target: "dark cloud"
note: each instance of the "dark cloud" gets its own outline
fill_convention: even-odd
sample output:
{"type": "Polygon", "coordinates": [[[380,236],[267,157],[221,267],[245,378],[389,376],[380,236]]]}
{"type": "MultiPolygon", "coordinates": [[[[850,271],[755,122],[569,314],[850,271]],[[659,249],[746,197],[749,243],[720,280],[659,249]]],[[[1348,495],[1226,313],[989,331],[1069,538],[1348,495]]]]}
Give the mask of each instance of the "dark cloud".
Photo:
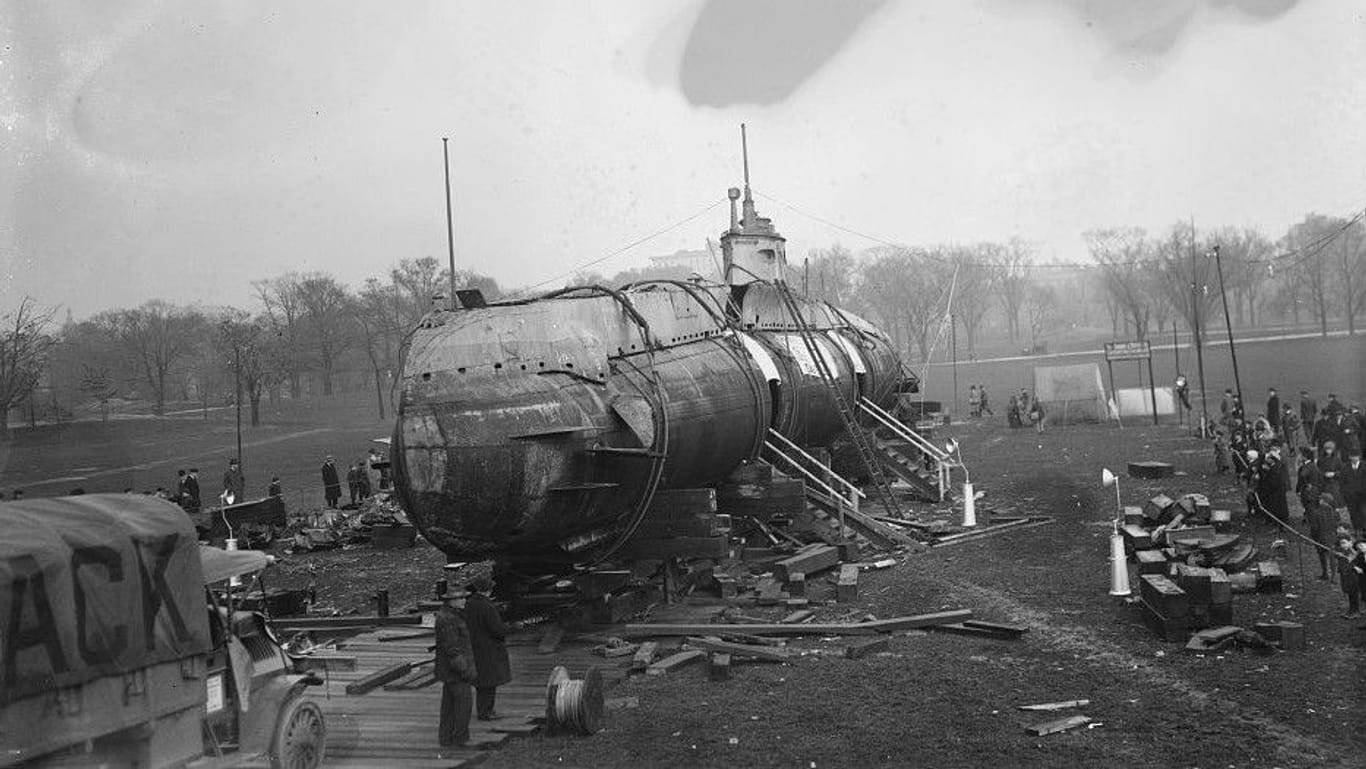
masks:
{"type": "Polygon", "coordinates": [[[766,105],[781,102],[818,71],[846,45],[858,28],[884,4],[884,0],[855,0],[795,3],[788,0],[708,0],[697,18],[683,52],[678,82],[685,97],[694,105],[722,107],[740,104],[766,105]]]}

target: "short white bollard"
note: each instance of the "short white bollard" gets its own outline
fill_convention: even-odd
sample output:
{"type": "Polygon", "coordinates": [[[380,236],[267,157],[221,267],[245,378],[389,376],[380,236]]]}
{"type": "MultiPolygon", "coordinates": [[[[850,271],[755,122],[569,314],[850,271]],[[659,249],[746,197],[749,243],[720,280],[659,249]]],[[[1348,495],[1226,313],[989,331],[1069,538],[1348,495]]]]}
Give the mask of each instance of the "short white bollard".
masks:
{"type": "Polygon", "coordinates": [[[975,513],[975,498],[972,483],[965,482],[963,485],[963,521],[962,525],[965,527],[973,527],[977,525],[975,513]]]}
{"type": "Polygon", "coordinates": [[[1111,550],[1112,581],[1111,596],[1126,597],[1131,595],[1127,562],[1125,550],[1124,537],[1116,530],[1110,538],[1111,550]]]}
{"type": "MultiPolygon", "coordinates": [[[[228,551],[234,551],[238,550],[238,539],[230,537],[225,540],[225,549],[228,551]]],[[[229,587],[238,587],[242,584],[240,578],[236,576],[232,576],[229,580],[229,587]]]]}

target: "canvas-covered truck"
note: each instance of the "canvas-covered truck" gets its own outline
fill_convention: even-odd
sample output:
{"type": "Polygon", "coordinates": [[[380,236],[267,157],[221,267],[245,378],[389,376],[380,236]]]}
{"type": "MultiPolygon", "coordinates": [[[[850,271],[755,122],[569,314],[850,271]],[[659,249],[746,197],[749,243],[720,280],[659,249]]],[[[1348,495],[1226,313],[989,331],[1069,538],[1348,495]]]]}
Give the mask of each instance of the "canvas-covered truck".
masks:
{"type": "Polygon", "coordinates": [[[139,767],[226,766],[263,757],[273,766],[312,769],[324,760],[325,726],[320,708],[304,694],[317,677],[290,674],[288,660],[262,615],[233,610],[227,580],[264,569],[268,557],[257,552],[231,552],[199,546],[191,521],[179,507],[150,496],[105,494],[0,503],[0,767],[134,766],[139,767]]]}

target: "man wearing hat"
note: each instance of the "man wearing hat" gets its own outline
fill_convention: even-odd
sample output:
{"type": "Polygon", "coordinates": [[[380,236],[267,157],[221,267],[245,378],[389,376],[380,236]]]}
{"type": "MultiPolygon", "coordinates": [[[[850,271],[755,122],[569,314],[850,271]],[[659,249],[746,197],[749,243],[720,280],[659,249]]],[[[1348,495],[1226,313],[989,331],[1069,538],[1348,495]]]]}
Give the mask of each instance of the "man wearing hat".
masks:
{"type": "Polygon", "coordinates": [[[229,462],[228,468],[225,472],[223,478],[223,491],[222,498],[226,504],[242,503],[245,499],[245,478],[240,468],[239,460],[233,457],[229,462]]]}
{"type": "Polygon", "coordinates": [[[340,481],[332,455],[327,455],[321,469],[321,473],[324,486],[326,503],[329,508],[336,508],[341,495],[340,486],[340,481]]]}
{"type": "Polygon", "coordinates": [[[1366,530],[1366,465],[1362,461],[1362,452],[1360,448],[1351,448],[1348,453],[1348,460],[1342,468],[1339,483],[1343,499],[1346,504],[1353,529],[1359,538],[1366,530]]]}
{"type": "Polygon", "coordinates": [[[494,720],[500,717],[495,711],[496,688],[511,681],[509,659],[505,641],[509,627],[503,622],[498,609],[491,600],[492,582],[487,578],[479,578],[472,581],[469,586],[470,593],[465,610],[465,617],[470,633],[477,676],[476,683],[476,717],[480,720],[494,720]]]}
{"type": "Polygon", "coordinates": [[[1318,405],[1316,400],[1310,396],[1307,390],[1300,390],[1299,395],[1300,420],[1306,441],[1312,441],[1314,425],[1318,417],[1318,405]]]}
{"type": "Polygon", "coordinates": [[[436,614],[434,677],[443,682],[438,739],[442,747],[464,746],[468,741],[472,699],[471,686],[476,680],[475,664],[470,633],[463,614],[468,594],[464,589],[458,588],[443,595],[443,606],[436,614]]]}

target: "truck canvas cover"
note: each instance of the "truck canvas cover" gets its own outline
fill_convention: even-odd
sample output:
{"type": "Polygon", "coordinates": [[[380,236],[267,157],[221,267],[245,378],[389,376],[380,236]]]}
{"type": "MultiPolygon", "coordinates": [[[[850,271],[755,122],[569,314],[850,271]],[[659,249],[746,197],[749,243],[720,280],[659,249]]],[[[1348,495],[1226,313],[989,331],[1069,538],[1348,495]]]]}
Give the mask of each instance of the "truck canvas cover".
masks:
{"type": "Polygon", "coordinates": [[[84,683],[95,678],[206,653],[210,645],[199,549],[191,521],[179,507],[155,497],[123,494],[102,494],[0,503],[0,705],[41,693],[84,683]]]}

